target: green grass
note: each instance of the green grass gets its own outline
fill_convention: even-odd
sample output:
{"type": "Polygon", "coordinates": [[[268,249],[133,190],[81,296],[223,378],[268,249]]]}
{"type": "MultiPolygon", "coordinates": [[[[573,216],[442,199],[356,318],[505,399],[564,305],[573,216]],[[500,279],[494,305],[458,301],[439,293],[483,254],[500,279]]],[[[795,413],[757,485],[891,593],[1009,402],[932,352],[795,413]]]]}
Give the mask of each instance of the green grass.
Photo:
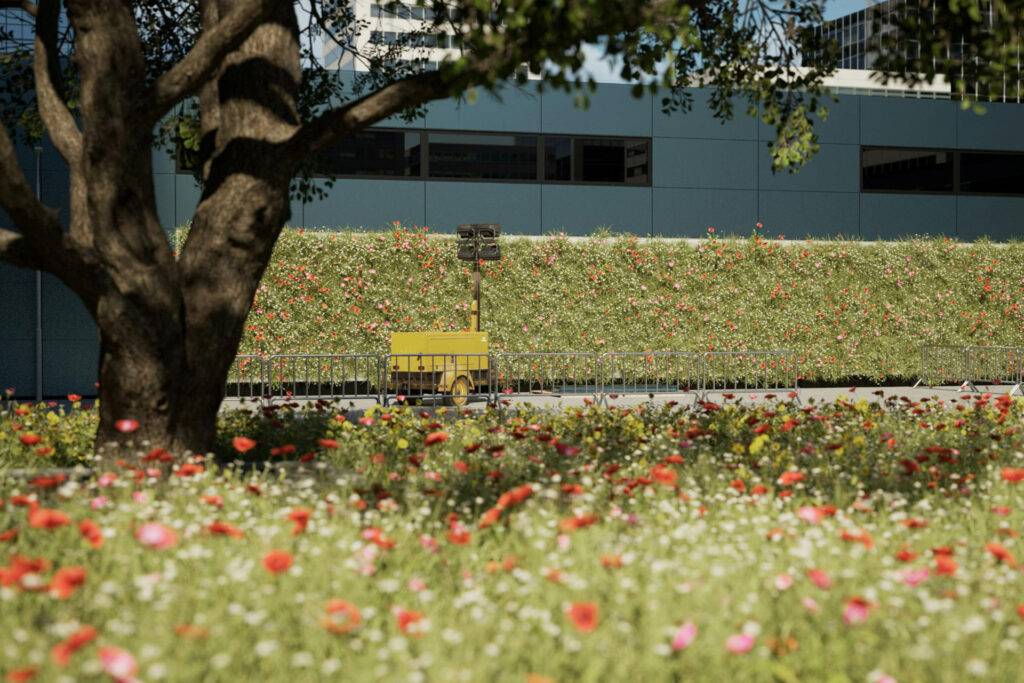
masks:
{"type": "MultiPolygon", "coordinates": [[[[802,408],[785,402],[747,409],[728,402],[692,410],[667,407],[427,414],[403,407],[341,422],[333,409],[277,414],[272,421],[236,413],[225,416],[216,461],[267,459],[271,448],[294,444],[289,460],[311,452],[306,472],[247,474],[206,461],[175,472],[114,467],[109,475],[76,482],[0,481],[0,533],[16,528],[17,536],[0,543],[0,564],[17,555],[46,560],[45,570],[15,579],[0,571],[2,673],[36,667],[39,680],[101,678],[100,648],[121,647],[136,660],[141,681],[342,680],[527,681],[531,673],[554,680],[874,681],[887,674],[900,681],[1015,680],[1021,665],[1020,569],[1000,549],[1020,557],[1021,489],[1024,401],[905,402],[893,399],[885,404],[839,402],[802,408]],[[358,607],[362,623],[345,635],[324,629],[325,606],[336,598],[358,607]],[[62,667],[51,661],[51,649],[83,625],[95,626],[98,634],[62,667]],[[83,567],[85,581],[62,600],[47,590],[56,569],[83,567]],[[146,547],[135,537],[146,522],[173,528],[177,542],[162,550],[146,547]],[[71,524],[49,529],[32,527],[29,506],[64,511],[71,524]],[[574,604],[597,607],[594,630],[582,632],[565,613],[574,604]],[[295,562],[287,572],[273,575],[261,562],[273,548],[289,552],[295,562]],[[507,492],[531,486],[527,499],[503,505],[495,525],[481,523],[507,492]],[[103,529],[102,548],[86,543],[77,526],[87,518],[103,529]],[[687,649],[672,650],[673,636],[688,622],[698,630],[687,649]],[[738,633],[754,638],[750,653],[731,654],[725,642],[738,633]],[[419,612],[418,633],[401,631],[396,610],[419,612]],[[863,624],[843,621],[857,597],[869,604],[863,624]],[[210,533],[214,521],[231,523],[245,535],[239,539],[210,533]],[[309,524],[298,533],[290,517],[297,508],[309,511],[309,524]],[[258,442],[243,457],[234,452],[235,436],[258,442]],[[814,585],[812,569],[828,575],[830,587],[814,585]]],[[[14,421],[44,435],[38,411],[15,415],[0,411],[0,462],[50,462],[10,437],[14,421]]],[[[74,434],[93,418],[74,410],[49,425],[54,434],[74,434]]]]}
{"type": "MultiPolygon", "coordinates": [[[[553,235],[540,241],[502,237],[503,261],[484,265],[483,321],[496,351],[686,351],[787,348],[797,351],[804,382],[908,381],[918,377],[921,344],[1024,345],[1024,244],[956,244],[942,239],[865,244],[852,242],[784,242],[749,239],[706,239],[696,246],[680,241],[640,242],[633,237],[596,237],[577,242],[553,235]]],[[[381,233],[284,231],[256,297],[241,349],[241,354],[386,352],[391,330],[462,329],[468,322],[469,270],[455,258],[454,240],[413,228],[381,233]]]]}

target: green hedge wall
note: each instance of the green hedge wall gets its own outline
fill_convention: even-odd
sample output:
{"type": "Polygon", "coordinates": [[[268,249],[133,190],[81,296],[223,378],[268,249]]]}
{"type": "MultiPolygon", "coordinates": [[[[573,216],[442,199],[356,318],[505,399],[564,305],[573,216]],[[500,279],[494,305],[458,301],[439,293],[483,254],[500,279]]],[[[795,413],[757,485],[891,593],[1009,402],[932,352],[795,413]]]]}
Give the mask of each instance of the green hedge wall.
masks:
{"type": "MultiPolygon", "coordinates": [[[[804,381],[904,380],[916,377],[921,343],[1024,345],[1024,243],[962,245],[944,239],[877,243],[768,241],[756,236],[746,239],[686,241],[645,241],[621,235],[577,240],[553,236],[537,240],[502,237],[503,261],[485,264],[483,319],[494,349],[514,351],[600,350],[605,351],[708,350],[785,347],[799,352],[804,381]]],[[[454,238],[397,226],[392,232],[366,233],[288,229],[284,232],[256,296],[241,349],[241,353],[386,352],[391,330],[462,329],[467,325],[470,294],[469,267],[455,258],[454,238]]]]}

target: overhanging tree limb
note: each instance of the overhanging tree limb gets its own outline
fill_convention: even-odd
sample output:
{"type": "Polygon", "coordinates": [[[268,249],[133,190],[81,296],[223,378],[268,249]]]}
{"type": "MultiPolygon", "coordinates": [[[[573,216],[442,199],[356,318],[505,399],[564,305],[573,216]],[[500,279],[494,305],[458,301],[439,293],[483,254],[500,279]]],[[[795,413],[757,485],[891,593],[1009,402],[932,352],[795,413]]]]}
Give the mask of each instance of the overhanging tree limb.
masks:
{"type": "Polygon", "coordinates": [[[231,11],[223,15],[211,29],[203,31],[193,47],[184,58],[168,71],[158,78],[154,86],[148,109],[148,118],[154,122],[164,115],[175,103],[192,94],[201,87],[222,64],[225,57],[240,46],[260,24],[264,22],[274,8],[286,0],[253,0],[237,3],[231,11]]]}
{"type": "Polygon", "coordinates": [[[61,95],[63,84],[57,46],[60,5],[56,0],[41,0],[37,11],[34,64],[34,76],[37,102],[39,114],[56,148],[73,169],[78,166],[82,147],[82,136],[72,115],[61,95]]]}
{"type": "Polygon", "coordinates": [[[38,269],[40,267],[30,244],[24,235],[0,227],[0,260],[19,267],[38,269]]]}

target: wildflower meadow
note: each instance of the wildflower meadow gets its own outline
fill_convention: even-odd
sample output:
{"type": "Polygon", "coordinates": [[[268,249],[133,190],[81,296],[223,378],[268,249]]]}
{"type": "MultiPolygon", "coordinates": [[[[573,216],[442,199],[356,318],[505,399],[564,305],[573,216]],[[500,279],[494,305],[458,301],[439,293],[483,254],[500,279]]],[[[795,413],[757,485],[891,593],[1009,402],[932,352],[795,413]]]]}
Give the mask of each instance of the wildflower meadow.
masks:
{"type": "Polygon", "coordinates": [[[218,452],[181,462],[154,444],[139,444],[105,466],[82,455],[95,410],[79,401],[69,410],[6,403],[0,412],[0,655],[5,680],[226,681],[250,680],[571,681],[946,681],[1019,679],[1024,621],[1020,540],[1024,478],[1024,401],[1003,396],[958,397],[952,393],[919,402],[896,397],[802,405],[783,395],[751,407],[728,395],[716,403],[535,409],[521,405],[466,412],[401,406],[356,412],[329,403],[224,413],[218,452]],[[53,464],[96,468],[51,470],[53,464]]]}

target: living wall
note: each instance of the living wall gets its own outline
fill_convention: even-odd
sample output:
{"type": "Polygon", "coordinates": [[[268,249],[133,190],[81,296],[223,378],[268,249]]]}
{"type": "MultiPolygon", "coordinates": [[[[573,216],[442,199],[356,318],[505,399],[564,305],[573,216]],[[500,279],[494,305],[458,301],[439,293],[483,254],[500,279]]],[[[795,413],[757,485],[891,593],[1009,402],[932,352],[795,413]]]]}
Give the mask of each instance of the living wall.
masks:
{"type": "MultiPolygon", "coordinates": [[[[502,237],[503,261],[485,264],[483,319],[493,349],[516,351],[596,351],[719,350],[786,347],[798,351],[804,382],[895,381],[917,378],[920,344],[1024,344],[1024,244],[960,244],[944,239],[876,243],[832,242],[783,242],[759,238],[722,240],[711,235],[697,244],[680,240],[641,241],[634,237],[614,236],[572,240],[560,235],[537,239],[502,237]]],[[[396,228],[389,232],[365,233],[293,229],[283,233],[254,302],[240,353],[386,352],[391,330],[457,329],[469,324],[470,267],[456,259],[453,237],[432,234],[425,228],[396,228]]]]}

